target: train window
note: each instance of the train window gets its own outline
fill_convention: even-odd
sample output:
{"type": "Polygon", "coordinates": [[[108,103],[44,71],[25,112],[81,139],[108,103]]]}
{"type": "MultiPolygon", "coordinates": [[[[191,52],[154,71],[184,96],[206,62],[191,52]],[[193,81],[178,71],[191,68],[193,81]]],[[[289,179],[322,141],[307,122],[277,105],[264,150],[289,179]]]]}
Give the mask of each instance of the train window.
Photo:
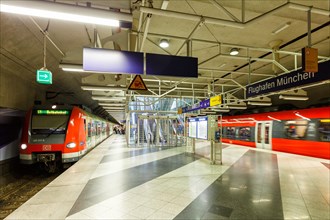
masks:
{"type": "Polygon", "coordinates": [[[270,137],[269,133],[270,129],[270,123],[266,122],[265,125],[265,144],[269,144],[270,142],[269,137],[270,137]]]}
{"type": "Polygon", "coordinates": [[[222,127],[221,131],[222,133],[222,137],[226,137],[225,133],[226,135],[226,127],[222,127]]]}
{"type": "Polygon", "coordinates": [[[307,129],[308,125],[308,121],[306,120],[292,120],[294,121],[289,121],[285,122],[284,126],[284,130],[285,134],[288,138],[297,139],[302,139],[306,137],[307,129]]]}
{"type": "Polygon", "coordinates": [[[257,132],[258,132],[257,135],[257,143],[261,143],[261,138],[262,140],[261,135],[261,133],[262,125],[263,124],[259,123],[258,123],[257,127],[258,125],[257,132]]]}
{"type": "Polygon", "coordinates": [[[225,132],[224,136],[227,138],[234,139],[235,137],[235,127],[227,127],[223,130],[225,130],[225,132]]]}
{"type": "Polygon", "coordinates": [[[106,130],[106,125],[103,121],[102,123],[102,133],[105,134],[106,130]]]}
{"type": "Polygon", "coordinates": [[[330,119],[321,119],[320,122],[318,129],[319,133],[320,140],[323,141],[330,142],[330,119]]]}
{"type": "Polygon", "coordinates": [[[92,121],[91,128],[91,135],[94,136],[95,136],[96,132],[95,125],[95,123],[96,122],[92,121]]]}
{"type": "Polygon", "coordinates": [[[39,134],[65,134],[67,127],[70,115],[33,115],[32,118],[31,123],[31,127],[32,135],[39,134]]]}
{"type": "Polygon", "coordinates": [[[88,126],[88,137],[91,137],[92,133],[91,135],[91,123],[89,121],[88,126]]]}
{"type": "Polygon", "coordinates": [[[96,135],[100,134],[98,133],[99,129],[98,130],[99,125],[98,127],[98,122],[95,122],[95,135],[96,135]]]}
{"type": "Polygon", "coordinates": [[[97,125],[97,135],[100,135],[101,133],[101,125],[100,121],[97,125]]]}
{"type": "Polygon", "coordinates": [[[240,127],[238,130],[238,136],[239,140],[241,140],[250,141],[251,139],[251,131],[250,127],[240,127]]]}

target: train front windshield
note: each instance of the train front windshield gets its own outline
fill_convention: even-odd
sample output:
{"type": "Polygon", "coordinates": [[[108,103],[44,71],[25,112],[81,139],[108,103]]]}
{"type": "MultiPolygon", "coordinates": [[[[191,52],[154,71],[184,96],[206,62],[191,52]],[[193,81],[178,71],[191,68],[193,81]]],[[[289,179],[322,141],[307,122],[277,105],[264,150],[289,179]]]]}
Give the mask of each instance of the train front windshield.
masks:
{"type": "Polygon", "coordinates": [[[29,142],[36,143],[63,143],[64,141],[68,123],[70,116],[70,111],[66,110],[34,110],[32,114],[31,125],[31,138],[29,142]]]}

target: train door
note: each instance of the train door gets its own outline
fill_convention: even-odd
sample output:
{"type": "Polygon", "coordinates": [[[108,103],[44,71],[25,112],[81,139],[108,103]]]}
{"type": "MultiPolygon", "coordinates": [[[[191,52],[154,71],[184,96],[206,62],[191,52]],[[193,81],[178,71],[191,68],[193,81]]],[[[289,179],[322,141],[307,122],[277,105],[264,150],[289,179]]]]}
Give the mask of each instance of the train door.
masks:
{"type": "Polygon", "coordinates": [[[272,148],[271,144],[272,132],[272,121],[263,121],[261,122],[257,122],[256,125],[256,133],[255,131],[256,138],[255,136],[256,143],[256,147],[259,148],[263,149],[267,149],[271,150],[272,148]]]}

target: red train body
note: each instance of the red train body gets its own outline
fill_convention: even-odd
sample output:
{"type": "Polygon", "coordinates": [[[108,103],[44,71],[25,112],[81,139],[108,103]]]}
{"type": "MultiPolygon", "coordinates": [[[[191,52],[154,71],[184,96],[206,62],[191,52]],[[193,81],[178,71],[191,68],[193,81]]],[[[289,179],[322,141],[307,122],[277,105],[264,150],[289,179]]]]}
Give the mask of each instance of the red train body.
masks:
{"type": "Polygon", "coordinates": [[[68,106],[57,106],[56,110],[49,107],[35,106],[27,113],[22,134],[20,153],[20,159],[21,163],[28,164],[41,163],[45,165],[46,169],[51,172],[59,165],[77,161],[91,149],[106,138],[112,133],[112,124],[109,122],[84,111],[78,107],[68,106]]]}
{"type": "Polygon", "coordinates": [[[330,107],[324,107],[320,108],[315,108],[299,110],[295,110],[276,112],[272,112],[246,115],[234,116],[224,116],[222,120],[218,119],[218,126],[222,128],[222,141],[225,143],[229,143],[284,152],[321,158],[330,159],[330,107]]]}

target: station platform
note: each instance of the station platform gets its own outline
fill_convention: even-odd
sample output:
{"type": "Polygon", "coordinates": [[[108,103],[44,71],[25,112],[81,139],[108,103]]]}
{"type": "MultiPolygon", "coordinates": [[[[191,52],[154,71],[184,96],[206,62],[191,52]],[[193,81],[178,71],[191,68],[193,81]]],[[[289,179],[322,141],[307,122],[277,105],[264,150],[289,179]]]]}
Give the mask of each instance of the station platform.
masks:
{"type": "Polygon", "coordinates": [[[28,201],[5,219],[230,219],[330,219],[329,207],[330,201],[330,169],[329,160],[325,160],[277,152],[273,152],[234,145],[227,145],[223,150],[223,165],[211,165],[209,160],[186,153],[184,147],[160,148],[128,148],[123,135],[112,135],[83,158],[72,166],[28,201]]]}

